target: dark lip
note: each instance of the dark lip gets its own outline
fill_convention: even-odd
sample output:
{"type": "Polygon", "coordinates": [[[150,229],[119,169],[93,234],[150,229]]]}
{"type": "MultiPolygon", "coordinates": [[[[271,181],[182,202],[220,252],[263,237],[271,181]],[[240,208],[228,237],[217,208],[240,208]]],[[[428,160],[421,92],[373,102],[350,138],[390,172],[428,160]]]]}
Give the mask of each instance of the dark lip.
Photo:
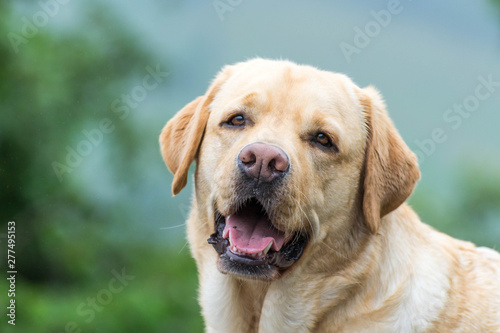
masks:
{"type": "Polygon", "coordinates": [[[257,259],[239,255],[233,252],[228,248],[226,248],[225,255],[231,260],[243,264],[251,266],[255,266],[262,265],[266,264],[267,259],[267,255],[266,257],[257,259]]]}
{"type": "Polygon", "coordinates": [[[214,227],[215,231],[207,241],[211,244],[219,255],[220,260],[225,262],[225,266],[232,267],[235,269],[228,269],[228,271],[242,275],[252,275],[253,278],[259,278],[260,273],[254,272],[263,272],[274,269],[283,270],[293,265],[301,257],[309,239],[308,234],[304,232],[296,232],[293,238],[285,244],[278,252],[270,250],[264,258],[253,258],[239,255],[232,252],[229,248],[229,241],[223,238],[223,233],[225,226],[225,217],[214,207],[215,214],[214,219],[215,220],[214,227]],[[246,274],[246,268],[253,268],[249,270],[252,273],[246,274]]]}

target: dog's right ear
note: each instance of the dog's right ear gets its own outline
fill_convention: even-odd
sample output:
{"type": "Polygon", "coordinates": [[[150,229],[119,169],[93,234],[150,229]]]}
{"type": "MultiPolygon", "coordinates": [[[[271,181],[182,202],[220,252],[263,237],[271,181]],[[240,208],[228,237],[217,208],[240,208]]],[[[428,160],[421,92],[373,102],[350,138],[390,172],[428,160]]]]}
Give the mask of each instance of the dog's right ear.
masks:
{"type": "Polygon", "coordinates": [[[204,132],[209,116],[209,107],[220,87],[229,75],[229,71],[227,67],[221,71],[207,91],[205,95],[197,98],[188,104],[182,109],[165,125],[159,138],[162,156],[169,170],[175,175],[172,184],[172,190],[173,196],[177,194],[184,188],[187,183],[187,178],[189,167],[196,156],[203,137],[204,132]]]}
{"type": "Polygon", "coordinates": [[[173,195],[178,194],[185,186],[187,182],[187,176],[189,167],[195,156],[201,140],[208,117],[208,113],[203,105],[206,99],[203,95],[188,104],[175,115],[164,127],[160,136],[160,145],[163,158],[168,168],[174,175],[172,186],[172,191],[173,195]]]}

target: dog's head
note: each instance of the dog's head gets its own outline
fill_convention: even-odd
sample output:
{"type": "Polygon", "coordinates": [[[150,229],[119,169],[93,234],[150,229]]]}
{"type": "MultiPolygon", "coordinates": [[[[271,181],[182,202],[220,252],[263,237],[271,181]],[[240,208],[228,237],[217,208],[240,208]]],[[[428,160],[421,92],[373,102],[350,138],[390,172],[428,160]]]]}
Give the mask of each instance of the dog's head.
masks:
{"type": "Polygon", "coordinates": [[[175,196],[186,184],[188,169],[193,160],[198,161],[195,177],[196,204],[202,216],[210,216],[211,234],[205,235],[219,254],[218,265],[220,271],[248,278],[270,280],[278,278],[298,261],[306,249],[312,247],[320,251],[323,237],[344,237],[356,225],[367,233],[376,233],[382,217],[400,206],[411,193],[420,175],[415,156],[404,143],[387,115],[383,101],[374,88],[360,89],[346,76],[288,62],[257,59],[223,68],[205,94],[187,105],[166,125],[160,137],[161,150],[167,166],[174,175],[172,191],[175,196]]]}

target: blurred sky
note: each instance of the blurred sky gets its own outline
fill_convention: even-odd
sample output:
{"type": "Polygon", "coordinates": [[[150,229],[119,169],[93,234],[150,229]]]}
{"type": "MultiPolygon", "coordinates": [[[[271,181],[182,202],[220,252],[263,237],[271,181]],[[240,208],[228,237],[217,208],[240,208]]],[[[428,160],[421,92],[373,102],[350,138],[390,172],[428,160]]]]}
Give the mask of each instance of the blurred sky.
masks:
{"type": "MultiPolygon", "coordinates": [[[[372,13],[387,9],[391,1],[241,1],[124,1],[112,0],[100,5],[109,6],[146,49],[165,61],[169,82],[153,92],[133,116],[139,127],[143,126],[146,139],[149,143],[140,157],[151,162],[136,193],[129,193],[130,199],[143,202],[137,212],[138,219],[145,215],[154,216],[154,227],[166,227],[182,223],[187,210],[192,182],[175,200],[180,208],[176,219],[165,225],[166,216],[173,216],[163,205],[170,197],[171,177],[161,161],[157,144],[157,136],[166,121],[192,99],[204,93],[210,81],[222,66],[254,57],[281,58],[347,74],[361,86],[372,84],[379,89],[386,100],[390,114],[405,140],[413,150],[421,150],[417,143],[430,139],[434,130],[440,127],[447,137],[445,142],[435,144],[435,152],[427,155],[421,165],[423,177],[419,185],[443,195],[453,190],[451,183],[457,163],[478,159],[481,164],[500,165],[500,111],[500,90],[499,86],[454,128],[443,118],[446,111],[474,94],[481,77],[500,83],[500,12],[491,1],[444,0],[440,1],[401,1],[397,7],[399,13],[391,15],[389,23],[382,26],[365,47],[348,62],[341,51],[341,42],[353,45],[357,29],[365,30],[366,25],[377,21],[372,13]],[[230,7],[221,17],[214,6],[221,3],[230,7]]],[[[78,21],[80,4],[70,1],[50,23],[52,29],[63,31],[78,21]]],[[[94,183],[92,191],[111,198],[115,193],[104,183],[94,183]]],[[[98,167],[100,156],[96,153],[83,175],[95,177],[93,170],[98,167]]],[[[183,228],[164,231],[176,236],[184,232],[183,228]]]]}

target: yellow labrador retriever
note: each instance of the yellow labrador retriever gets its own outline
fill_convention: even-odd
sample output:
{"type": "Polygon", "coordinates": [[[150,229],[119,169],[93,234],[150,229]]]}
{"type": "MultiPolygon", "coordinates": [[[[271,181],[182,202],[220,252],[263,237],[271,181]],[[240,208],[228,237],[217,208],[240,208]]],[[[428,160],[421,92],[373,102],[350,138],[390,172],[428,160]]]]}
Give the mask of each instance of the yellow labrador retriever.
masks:
{"type": "Polygon", "coordinates": [[[383,100],[374,88],[359,88],[346,76],[288,62],[256,59],[223,68],[205,94],[188,104],[167,123],[160,136],[161,151],[168,168],[174,175],[172,191],[175,196],[186,185],[189,165],[196,160],[195,188],[191,213],[187,222],[189,243],[199,271],[200,299],[207,332],[403,332],[500,332],[500,255],[495,251],[451,238],[422,223],[405,201],[412,192],[420,175],[415,156],[403,141],[388,116],[383,100]]]}

